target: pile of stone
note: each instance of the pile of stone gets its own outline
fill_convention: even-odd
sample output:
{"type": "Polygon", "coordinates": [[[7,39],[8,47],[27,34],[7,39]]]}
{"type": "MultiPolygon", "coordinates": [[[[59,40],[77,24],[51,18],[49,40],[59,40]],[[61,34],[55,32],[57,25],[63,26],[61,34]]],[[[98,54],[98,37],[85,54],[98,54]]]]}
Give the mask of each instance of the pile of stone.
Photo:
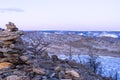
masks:
{"type": "Polygon", "coordinates": [[[0,33],[0,65],[1,63],[0,67],[1,65],[2,67],[4,62],[4,65],[19,64],[21,61],[20,62],[20,57],[24,51],[25,51],[24,46],[20,37],[21,37],[22,34],[23,36],[23,31],[18,30],[18,28],[13,24],[15,23],[10,22],[7,24],[6,25],[7,28],[5,30],[1,30],[0,33]]]}

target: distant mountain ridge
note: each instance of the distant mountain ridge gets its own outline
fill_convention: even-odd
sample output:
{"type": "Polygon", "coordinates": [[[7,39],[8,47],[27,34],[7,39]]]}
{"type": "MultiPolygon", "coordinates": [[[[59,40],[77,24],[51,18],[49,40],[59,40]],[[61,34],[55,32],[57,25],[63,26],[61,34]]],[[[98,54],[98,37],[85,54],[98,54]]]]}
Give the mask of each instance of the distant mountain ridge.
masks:
{"type": "MultiPolygon", "coordinates": [[[[61,31],[61,30],[41,30],[40,32],[43,32],[43,33],[53,33],[53,34],[77,34],[77,35],[83,35],[83,36],[91,36],[91,37],[103,37],[104,35],[105,37],[113,37],[113,38],[119,38],[120,39],[120,31],[61,31]]],[[[29,32],[28,30],[27,32],[29,32]]],[[[39,32],[39,31],[38,32],[39,32]]]]}

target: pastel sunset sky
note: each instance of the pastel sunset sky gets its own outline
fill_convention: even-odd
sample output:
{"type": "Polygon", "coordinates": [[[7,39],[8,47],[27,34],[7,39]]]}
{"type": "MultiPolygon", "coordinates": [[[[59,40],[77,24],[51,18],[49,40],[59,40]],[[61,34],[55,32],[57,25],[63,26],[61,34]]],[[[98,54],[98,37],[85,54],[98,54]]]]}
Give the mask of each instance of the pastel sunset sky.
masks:
{"type": "Polygon", "coordinates": [[[5,24],[9,22],[10,21],[15,23],[20,29],[27,30],[68,30],[87,31],[110,31],[120,31],[120,0],[0,0],[0,27],[5,28],[5,24]]]}

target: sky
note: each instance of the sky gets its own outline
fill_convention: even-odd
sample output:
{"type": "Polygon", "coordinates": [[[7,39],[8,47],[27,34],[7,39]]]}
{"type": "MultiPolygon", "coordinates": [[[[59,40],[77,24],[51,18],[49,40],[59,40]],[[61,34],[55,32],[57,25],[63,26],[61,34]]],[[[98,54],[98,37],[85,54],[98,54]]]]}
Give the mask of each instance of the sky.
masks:
{"type": "Polygon", "coordinates": [[[0,0],[0,27],[5,28],[5,24],[9,22],[9,21],[14,22],[19,29],[26,30],[68,30],[87,31],[120,31],[120,0],[0,0]]]}

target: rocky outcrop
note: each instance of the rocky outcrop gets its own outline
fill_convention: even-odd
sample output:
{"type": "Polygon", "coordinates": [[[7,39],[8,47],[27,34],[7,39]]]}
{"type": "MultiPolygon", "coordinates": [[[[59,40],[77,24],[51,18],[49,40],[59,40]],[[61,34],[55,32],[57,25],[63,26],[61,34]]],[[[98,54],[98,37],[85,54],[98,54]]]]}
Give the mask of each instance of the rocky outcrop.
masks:
{"type": "Polygon", "coordinates": [[[23,31],[18,30],[18,28],[13,24],[15,23],[10,22],[7,24],[6,25],[7,28],[4,30],[0,31],[0,60],[1,64],[3,62],[9,62],[14,64],[15,63],[19,63],[20,61],[20,57],[25,50],[24,48],[25,48],[20,37],[21,37],[22,34],[23,36],[23,31]]]}
{"type": "Polygon", "coordinates": [[[23,36],[23,32],[19,30],[18,29],[13,23],[9,22],[10,23],[6,25],[7,27],[5,30],[1,31],[0,32],[0,80],[105,80],[100,76],[96,75],[95,73],[91,72],[86,68],[84,66],[77,63],[73,61],[66,60],[62,60],[57,57],[59,56],[53,55],[49,56],[47,52],[46,52],[39,54],[34,53],[32,54],[27,51],[25,46],[20,38],[22,34],[23,36]]]}

